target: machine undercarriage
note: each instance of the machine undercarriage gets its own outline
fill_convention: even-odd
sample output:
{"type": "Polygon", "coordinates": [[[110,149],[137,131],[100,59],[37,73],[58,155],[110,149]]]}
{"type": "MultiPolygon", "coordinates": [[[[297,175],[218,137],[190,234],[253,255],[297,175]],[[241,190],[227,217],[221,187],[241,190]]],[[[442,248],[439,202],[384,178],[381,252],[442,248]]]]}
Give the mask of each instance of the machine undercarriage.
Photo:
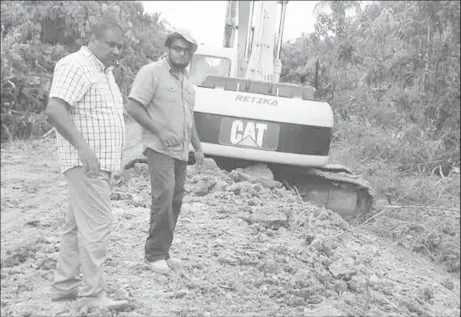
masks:
{"type": "MultiPolygon", "coordinates": [[[[346,220],[351,223],[361,222],[369,217],[375,203],[375,192],[368,182],[362,179],[347,168],[341,165],[331,164],[318,168],[309,167],[291,166],[271,163],[267,165],[274,175],[274,179],[280,182],[288,189],[297,191],[304,200],[329,209],[338,213],[346,220]]],[[[126,126],[128,143],[125,148],[124,153],[124,170],[130,169],[137,163],[147,163],[146,159],[142,153],[141,128],[136,122],[127,122],[126,126]]],[[[239,168],[243,168],[254,165],[265,163],[232,158],[207,155],[207,157],[214,159],[219,167],[228,171],[239,168]]],[[[190,154],[189,164],[194,164],[194,157],[190,154]]]]}
{"type": "MultiPolygon", "coordinates": [[[[376,193],[368,182],[355,174],[348,168],[338,164],[329,164],[320,168],[293,166],[272,163],[267,165],[274,175],[274,179],[282,183],[287,189],[296,191],[301,196],[303,200],[326,208],[336,212],[342,216],[345,220],[351,223],[360,223],[367,219],[370,215],[375,204],[376,193]]],[[[230,172],[231,171],[238,168],[243,168],[265,162],[260,162],[214,156],[210,158],[213,158],[219,167],[230,172]]],[[[194,164],[193,156],[191,156],[188,164],[194,164]]]]}

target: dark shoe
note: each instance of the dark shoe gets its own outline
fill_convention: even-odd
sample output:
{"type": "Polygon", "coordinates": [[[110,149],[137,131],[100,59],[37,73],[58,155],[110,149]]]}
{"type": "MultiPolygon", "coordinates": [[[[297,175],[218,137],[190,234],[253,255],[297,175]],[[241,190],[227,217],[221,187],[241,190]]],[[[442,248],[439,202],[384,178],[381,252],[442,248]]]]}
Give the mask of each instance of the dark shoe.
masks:
{"type": "Polygon", "coordinates": [[[83,306],[87,306],[89,308],[110,309],[108,310],[119,310],[127,308],[129,306],[129,302],[126,300],[114,300],[109,297],[105,295],[100,295],[102,296],[94,297],[88,297],[82,298],[81,303],[83,306]]]}

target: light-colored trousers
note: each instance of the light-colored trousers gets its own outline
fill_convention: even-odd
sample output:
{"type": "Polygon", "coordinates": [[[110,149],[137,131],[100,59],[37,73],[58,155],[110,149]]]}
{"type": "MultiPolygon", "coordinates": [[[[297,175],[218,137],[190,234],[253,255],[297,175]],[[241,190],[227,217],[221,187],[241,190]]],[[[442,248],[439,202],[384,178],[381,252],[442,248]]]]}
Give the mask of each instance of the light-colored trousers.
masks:
{"type": "Polygon", "coordinates": [[[59,256],[52,286],[56,291],[65,293],[74,292],[83,284],[79,296],[84,297],[92,297],[100,295],[105,291],[106,285],[103,268],[103,264],[105,260],[113,218],[110,197],[110,173],[103,171],[95,178],[86,177],[82,167],[75,167],[65,172],[70,194],[70,204],[65,216],[65,222],[61,239],[59,256]],[[82,280],[80,276],[80,267],[82,271],[82,280]]]}

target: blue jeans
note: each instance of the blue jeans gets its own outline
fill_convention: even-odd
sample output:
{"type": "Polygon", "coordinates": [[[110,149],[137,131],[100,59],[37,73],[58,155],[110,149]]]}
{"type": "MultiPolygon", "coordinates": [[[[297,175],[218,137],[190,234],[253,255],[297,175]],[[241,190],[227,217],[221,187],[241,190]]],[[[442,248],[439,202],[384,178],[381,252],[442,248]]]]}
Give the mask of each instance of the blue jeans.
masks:
{"type": "Polygon", "coordinates": [[[148,164],[151,177],[151,193],[152,199],[150,217],[150,224],[149,233],[145,245],[145,260],[152,262],[164,259],[166,260],[170,257],[169,252],[173,239],[175,227],[179,216],[184,195],[184,188],[187,170],[187,162],[179,160],[157,152],[148,148],[145,153],[147,157],[148,164]]]}

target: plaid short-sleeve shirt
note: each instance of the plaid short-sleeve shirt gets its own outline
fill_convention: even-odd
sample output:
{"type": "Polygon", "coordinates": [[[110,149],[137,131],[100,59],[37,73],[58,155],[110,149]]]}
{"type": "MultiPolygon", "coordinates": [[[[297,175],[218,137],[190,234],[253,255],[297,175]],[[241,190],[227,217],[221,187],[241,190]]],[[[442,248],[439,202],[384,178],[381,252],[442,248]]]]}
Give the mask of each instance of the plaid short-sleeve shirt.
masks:
{"type": "MultiPolygon", "coordinates": [[[[110,172],[121,171],[122,152],[125,136],[125,125],[123,113],[123,98],[116,82],[111,68],[106,68],[102,63],[87,47],[83,46],[80,50],[59,60],[55,67],[49,98],[58,98],[67,102],[70,106],[69,112],[75,126],[92,149],[99,160],[101,169],[110,172]]],[[[57,133],[58,154],[62,173],[71,168],[84,165],[79,159],[77,150],[61,135],[57,133]]]]}

